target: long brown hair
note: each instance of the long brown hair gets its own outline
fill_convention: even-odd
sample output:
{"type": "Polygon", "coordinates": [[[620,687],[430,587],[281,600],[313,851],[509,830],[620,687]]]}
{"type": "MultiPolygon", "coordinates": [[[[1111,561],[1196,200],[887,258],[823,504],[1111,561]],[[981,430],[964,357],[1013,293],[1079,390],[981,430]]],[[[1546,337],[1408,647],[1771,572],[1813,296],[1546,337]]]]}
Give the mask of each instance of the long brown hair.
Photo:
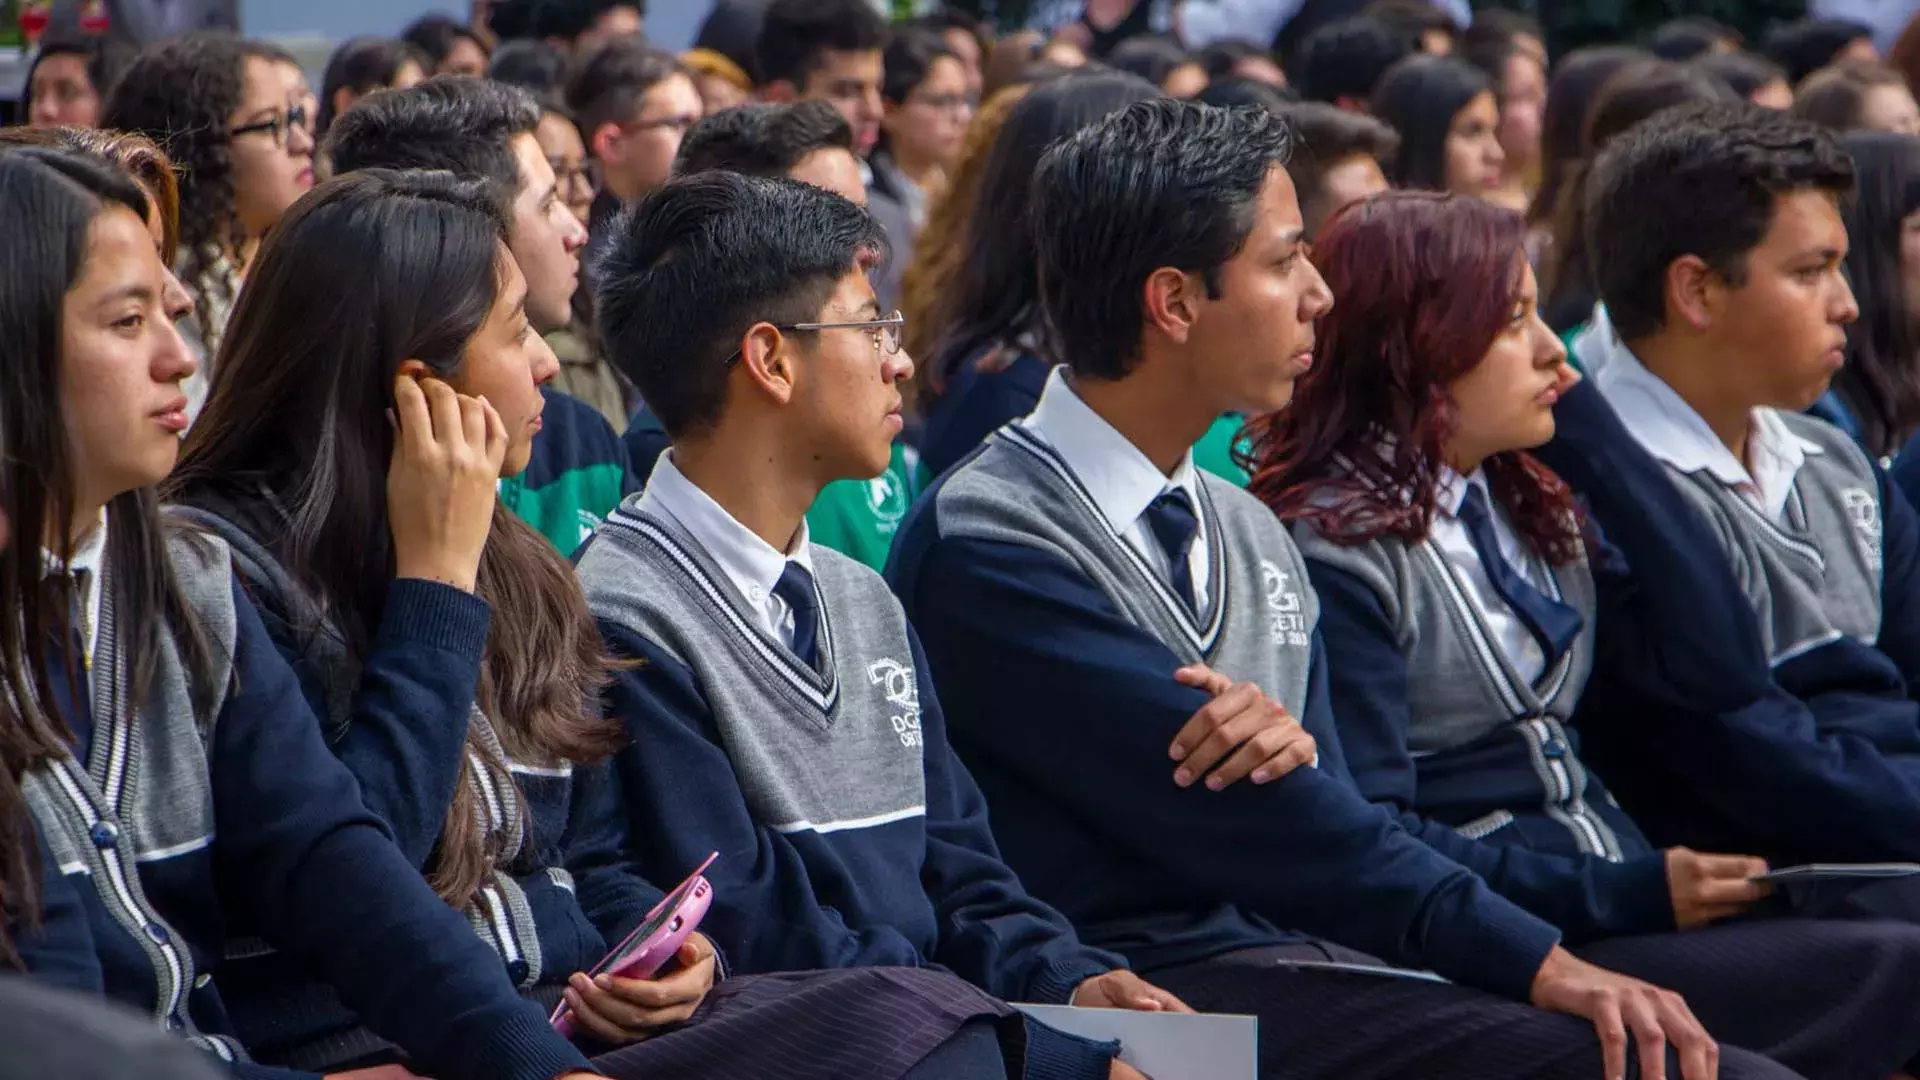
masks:
{"type": "MultiPolygon", "coordinates": [[[[192,430],[170,493],[184,502],[215,507],[238,500],[260,519],[248,530],[265,541],[357,658],[364,656],[381,616],[394,565],[385,478],[395,439],[385,418],[397,369],[412,357],[446,378],[457,373],[463,348],[484,322],[499,288],[506,222],[484,183],[455,180],[451,173],[362,170],[321,185],[296,204],[265,243],[222,346],[207,407],[192,430]]],[[[592,762],[617,750],[621,729],[589,707],[608,674],[608,659],[569,565],[530,527],[496,501],[476,589],[495,611],[476,697],[511,757],[550,762],[592,762]]],[[[479,812],[464,765],[429,879],[449,903],[465,905],[501,859],[501,851],[479,826],[479,812]]],[[[513,783],[504,761],[471,729],[467,745],[499,785],[513,783]]]]}
{"type": "MultiPolygon", "coordinates": [[[[1470,197],[1390,191],[1349,207],[1334,218],[1316,245],[1314,260],[1337,299],[1318,325],[1313,367],[1297,384],[1292,404],[1249,425],[1253,476],[1248,488],[1285,520],[1306,520],[1336,543],[1359,544],[1386,534],[1417,542],[1430,531],[1438,495],[1445,444],[1458,425],[1449,385],[1481,362],[1511,317],[1524,257],[1525,224],[1519,214],[1470,197]]],[[[1483,464],[1492,491],[1528,543],[1556,564],[1574,561],[1582,552],[1579,518],[1567,486],[1531,454],[1515,451],[1493,455],[1483,464]]]]}
{"type": "MultiPolygon", "coordinates": [[[[0,556],[0,965],[19,966],[20,957],[7,925],[36,926],[39,916],[39,862],[19,780],[30,767],[66,753],[72,731],[59,713],[48,675],[59,670],[72,686],[84,677],[84,659],[72,653],[69,586],[62,580],[57,594],[44,588],[43,537],[63,563],[74,554],[67,524],[75,516],[78,483],[62,418],[60,387],[64,297],[83,272],[92,222],[103,209],[118,204],[145,218],[149,200],[132,179],[108,163],[76,154],[30,146],[0,147],[0,231],[12,246],[0,269],[0,344],[8,361],[0,366],[0,490],[14,541],[0,556]],[[60,643],[49,657],[48,642],[60,643]]],[[[126,707],[129,716],[146,700],[165,652],[180,657],[197,705],[209,702],[214,693],[210,642],[184,599],[173,574],[154,492],[138,488],[111,499],[107,537],[115,631],[128,658],[126,707]]]]}

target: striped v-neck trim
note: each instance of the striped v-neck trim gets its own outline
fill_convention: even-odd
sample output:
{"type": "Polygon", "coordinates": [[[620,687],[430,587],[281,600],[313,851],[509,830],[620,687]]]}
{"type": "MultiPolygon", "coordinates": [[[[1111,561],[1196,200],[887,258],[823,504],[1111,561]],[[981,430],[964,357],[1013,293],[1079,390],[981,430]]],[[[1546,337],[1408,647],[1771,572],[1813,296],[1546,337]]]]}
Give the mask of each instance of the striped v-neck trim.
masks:
{"type": "MultiPolygon", "coordinates": [[[[1529,684],[1519,677],[1510,660],[1495,642],[1456,568],[1430,537],[1421,543],[1421,551],[1438,574],[1458,623],[1466,632],[1479,665],[1498,696],[1516,719],[1539,714],[1560,694],[1571,672],[1576,645],[1565,650],[1534,684],[1529,684]]],[[[1557,576],[1548,567],[1543,575],[1549,595],[1555,600],[1564,600],[1557,576]]]]}
{"type": "Polygon", "coordinates": [[[1149,593],[1186,636],[1190,645],[1202,655],[1211,655],[1224,625],[1227,600],[1225,584],[1227,576],[1223,531],[1204,480],[1198,486],[1199,498],[1196,510],[1204,522],[1209,563],[1208,584],[1208,615],[1204,624],[1197,623],[1186,602],[1173,592],[1171,585],[1109,522],[1092,496],[1059,453],[1040,436],[1020,424],[1008,424],[994,436],[1027,453],[1057,474],[1085,511],[1099,526],[1102,534],[1147,584],[1149,593]]]}
{"type": "Polygon", "coordinates": [[[840,691],[831,616],[828,606],[819,598],[817,579],[815,585],[817,608],[820,620],[818,636],[820,668],[808,666],[784,644],[770,638],[755,619],[741,609],[742,600],[735,589],[705,555],[654,518],[622,507],[606,518],[606,525],[624,530],[660,549],[723,616],[728,626],[777,673],[792,691],[830,717],[838,702],[840,691]]]}

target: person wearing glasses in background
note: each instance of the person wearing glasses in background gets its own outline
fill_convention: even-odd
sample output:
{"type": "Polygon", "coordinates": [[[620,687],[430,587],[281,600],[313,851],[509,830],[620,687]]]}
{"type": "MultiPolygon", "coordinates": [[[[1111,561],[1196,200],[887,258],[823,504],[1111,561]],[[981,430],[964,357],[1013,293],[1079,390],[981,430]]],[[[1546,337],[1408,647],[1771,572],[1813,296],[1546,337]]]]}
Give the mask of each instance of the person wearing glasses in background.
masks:
{"type": "Polygon", "coordinates": [[[601,45],[579,60],[565,87],[565,103],[572,112],[599,175],[600,188],[589,222],[589,232],[597,238],[614,212],[664,183],[685,132],[701,119],[705,108],[693,81],[672,54],[648,46],[638,38],[616,38],[601,45]]]}
{"type": "Polygon", "coordinates": [[[873,187],[902,204],[916,233],[924,225],[929,197],[945,186],[947,172],[958,156],[976,104],[968,92],[966,67],[935,32],[927,29],[907,28],[897,31],[884,52],[882,139],[872,155],[873,187]]]}
{"type": "Polygon", "coordinates": [[[260,238],[314,182],[314,137],[306,104],[290,94],[281,51],[222,33],[196,33],[159,42],[141,51],[113,88],[101,119],[103,127],[148,136],[164,150],[180,175],[180,247],[172,256],[175,270],[194,300],[194,314],[182,323],[182,332],[201,357],[198,371],[184,382],[190,417],[197,414],[210,382],[227,318],[260,238]]]}

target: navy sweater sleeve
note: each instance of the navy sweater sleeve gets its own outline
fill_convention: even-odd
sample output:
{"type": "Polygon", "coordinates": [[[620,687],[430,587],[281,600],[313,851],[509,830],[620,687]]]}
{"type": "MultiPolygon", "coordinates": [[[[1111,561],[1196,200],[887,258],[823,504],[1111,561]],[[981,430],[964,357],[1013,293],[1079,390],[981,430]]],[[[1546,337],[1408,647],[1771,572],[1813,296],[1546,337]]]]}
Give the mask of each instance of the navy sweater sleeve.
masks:
{"type": "MultiPolygon", "coordinates": [[[[1890,707],[1911,708],[1878,692],[1841,688],[1804,700],[1779,686],[1763,647],[1752,606],[1724,556],[1724,545],[1705,518],[1675,489],[1665,467],[1641,447],[1596,389],[1582,382],[1563,396],[1555,411],[1556,438],[1538,454],[1582,496],[1627,565],[1614,571],[1596,567],[1599,648],[1588,696],[1607,708],[1625,693],[1629,711],[1600,717],[1601,722],[1628,726],[1658,720],[1646,734],[1666,762],[1683,763],[1689,792],[1739,828],[1776,862],[1920,859],[1920,785],[1864,734],[1890,707]]],[[[1887,509],[1889,566],[1912,544],[1912,514],[1887,509]]],[[[1879,673],[1836,670],[1822,673],[1830,686],[1870,685],[1879,673]]],[[[1849,664],[1848,649],[1823,651],[1838,663],[1849,664]]]]}
{"type": "Polygon", "coordinates": [[[1002,999],[1044,1004],[1065,1004],[1081,981],[1126,965],[1118,956],[1081,944],[1065,917],[1030,896],[1001,858],[990,830],[986,802],[969,773],[952,751],[922,645],[910,629],[911,649],[917,678],[926,769],[928,847],[921,879],[940,919],[941,931],[936,960],[1002,999]]]}
{"type": "Polygon", "coordinates": [[[1920,696],[1920,518],[1906,494],[1883,472],[1877,471],[1882,512],[1882,622],[1876,645],[1900,670],[1910,696],[1920,696]]]}
{"type": "Polygon", "coordinates": [[[41,893],[38,927],[31,929],[17,923],[9,925],[9,931],[25,971],[39,982],[93,996],[104,994],[104,982],[88,917],[76,888],[61,872],[36,823],[27,831],[40,859],[41,893]]]}
{"type": "MultiPolygon", "coordinates": [[[[456,791],[491,613],[485,601],[450,585],[398,578],[390,585],[382,619],[362,669],[350,720],[331,748],[357,779],[364,802],[390,826],[399,847],[416,869],[424,869],[441,834],[456,791]]],[[[288,642],[276,642],[285,656],[288,642]]]]}
{"type": "MultiPolygon", "coordinates": [[[[949,709],[968,745],[1011,777],[1045,792],[1108,842],[1159,868],[1168,880],[1188,883],[1196,902],[1227,900],[1273,921],[1522,1001],[1560,932],[1494,893],[1475,874],[1435,853],[1359,795],[1342,771],[1336,740],[1317,768],[1300,769],[1267,786],[1240,783],[1220,792],[1174,786],[1166,750],[1174,734],[1208,698],[1171,677],[1183,663],[1159,641],[1124,618],[1086,576],[1057,557],[1017,544],[943,537],[897,568],[906,573],[895,582],[924,641],[949,709]]],[[[1315,729],[1323,743],[1334,733],[1315,729]]]]}
{"type": "Polygon", "coordinates": [[[1657,854],[1619,863],[1595,857],[1536,852],[1522,846],[1494,844],[1465,837],[1450,826],[1417,814],[1417,771],[1406,738],[1411,722],[1406,661],[1379,596],[1354,574],[1317,560],[1308,560],[1313,586],[1321,601],[1320,625],[1329,658],[1332,706],[1351,773],[1363,796],[1397,814],[1403,827],[1437,851],[1475,872],[1500,894],[1559,927],[1572,943],[1610,936],[1670,931],[1674,926],[1664,855],[1657,854]]]}
{"type": "Polygon", "coordinates": [[[704,922],[715,940],[726,944],[730,964],[747,973],[869,966],[927,966],[928,961],[907,938],[889,926],[852,930],[835,909],[818,903],[804,860],[787,837],[755,822],[695,678],[685,665],[625,627],[602,619],[601,632],[613,654],[642,662],[618,672],[607,693],[609,714],[624,719],[631,743],[618,757],[634,847],[645,854],[642,863],[652,874],[685,873],[715,851],[720,857],[705,875],[714,886],[714,899],[704,922]]]}
{"type": "Polygon", "coordinates": [[[222,892],[261,929],[270,944],[308,964],[370,1028],[404,1048],[426,1071],[447,1080],[480,1076],[546,1080],[568,1070],[588,1070],[584,1057],[549,1027],[540,1009],[518,998],[497,957],[454,909],[441,902],[363,804],[352,774],[328,750],[291,669],[281,660],[253,608],[235,584],[237,631],[232,688],[211,734],[209,756],[218,833],[213,854],[222,892]]]}
{"type": "Polygon", "coordinates": [[[663,897],[662,891],[641,877],[630,862],[626,811],[612,761],[575,766],[569,818],[562,840],[566,868],[574,879],[575,893],[583,913],[604,938],[609,949],[625,938],[663,897]]]}

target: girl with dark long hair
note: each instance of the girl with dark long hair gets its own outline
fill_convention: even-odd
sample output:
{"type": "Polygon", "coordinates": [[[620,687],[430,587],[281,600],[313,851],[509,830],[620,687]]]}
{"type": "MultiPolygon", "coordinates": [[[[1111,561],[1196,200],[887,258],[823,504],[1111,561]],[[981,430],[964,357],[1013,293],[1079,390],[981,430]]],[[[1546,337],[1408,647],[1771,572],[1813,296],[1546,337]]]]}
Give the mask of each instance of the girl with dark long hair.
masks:
{"type": "Polygon", "coordinates": [[[1011,109],[990,151],[982,180],[959,244],[965,260],[951,289],[954,299],[937,331],[932,359],[920,384],[920,406],[926,417],[921,459],[935,476],[967,454],[1001,424],[1031,412],[1051,370],[1040,326],[1034,247],[1023,211],[1034,168],[1049,144],[1107,115],[1159,94],[1150,84],[1134,76],[1111,72],[1066,75],[1034,88],[1011,109]]]}
{"type": "Polygon", "coordinates": [[[586,1069],[586,1061],[515,996],[492,955],[413,873],[305,715],[298,686],[235,580],[225,546],[184,536],[160,516],[153,486],[173,467],[187,413],[180,385],[196,362],[172,324],[191,304],[158,255],[149,198],[129,176],[87,158],[33,147],[0,150],[0,209],[19,254],[0,275],[0,334],[13,358],[0,377],[0,460],[15,543],[0,563],[0,674],[5,752],[60,878],[86,911],[93,970],[103,991],[225,1060],[245,1062],[214,976],[243,940],[266,944],[306,964],[374,1027],[440,1076],[512,1075],[534,1080],[586,1069]]]}
{"type": "Polygon", "coordinates": [[[1844,144],[1856,166],[1856,195],[1842,206],[1850,243],[1845,268],[1860,309],[1860,319],[1849,327],[1846,362],[1835,375],[1832,387],[1814,412],[1847,431],[1875,458],[1885,459],[1899,452],[1920,428],[1920,136],[1860,132],[1845,137],[1844,144]]]}
{"type": "Polygon", "coordinates": [[[1370,113],[1399,132],[1401,142],[1388,174],[1395,186],[1484,197],[1497,193],[1504,179],[1505,154],[1500,141],[1500,112],[1493,81],[1479,69],[1459,58],[1416,53],[1395,63],[1385,72],[1371,99],[1370,113]]]}
{"type": "MultiPolygon", "coordinates": [[[[556,359],[525,319],[525,283],[504,242],[506,224],[486,185],[438,173],[361,170],[324,185],[297,205],[267,243],[233,320],[206,412],[194,428],[169,495],[232,548],[273,642],[292,662],[325,743],[354,776],[366,805],[388,823],[410,866],[493,952],[493,967],[545,1008],[566,1000],[582,1033],[622,1049],[596,1063],[612,1075],[850,1076],[875,1063],[854,1030],[892,1032],[902,978],[984,1014],[993,1009],[944,976],[865,970],[715,983],[715,951],[696,934],[667,973],[649,980],[584,975],[661,897],[627,862],[622,800],[607,757],[623,742],[620,722],[602,716],[597,697],[611,666],[568,562],[496,497],[496,481],[526,468],[556,359]],[[410,469],[424,432],[464,431],[424,476],[410,469]],[[834,1042],[770,1039],[826,1007],[834,1042]],[[666,1033],[700,1009],[686,1039],[666,1033]]],[[[294,958],[264,953],[233,965],[235,1023],[256,1054],[281,1066],[327,1071],[389,1064],[395,1057],[294,958]]],[[[937,1026],[898,1037],[910,1064],[952,1031],[937,1026]]]]}
{"type": "Polygon", "coordinates": [[[1620,557],[1590,533],[1566,483],[1531,453],[1555,435],[1555,404],[1578,388],[1564,348],[1541,318],[1520,215],[1476,200],[1389,192],[1346,209],[1321,236],[1314,258],[1337,299],[1318,325],[1313,365],[1287,408],[1252,425],[1257,472],[1249,488],[1292,525],[1319,601],[1333,709],[1350,770],[1364,795],[1396,812],[1406,827],[1511,899],[1557,924],[1582,958],[1680,992],[1710,1033],[1727,1044],[1761,1052],[1806,1075],[1880,1075],[1910,1059],[1920,1045],[1920,1023],[1901,1014],[1912,992],[1893,972],[1920,943],[1920,930],[1901,923],[1753,919],[1712,927],[1764,900],[1763,859],[1656,849],[1581,762],[1574,718],[1593,659],[1598,609],[1592,561],[1620,557]],[[1813,982],[1857,997],[1848,1003],[1806,992],[1813,982]],[[1848,1032],[1859,1009],[1881,1017],[1848,1032]]]}

